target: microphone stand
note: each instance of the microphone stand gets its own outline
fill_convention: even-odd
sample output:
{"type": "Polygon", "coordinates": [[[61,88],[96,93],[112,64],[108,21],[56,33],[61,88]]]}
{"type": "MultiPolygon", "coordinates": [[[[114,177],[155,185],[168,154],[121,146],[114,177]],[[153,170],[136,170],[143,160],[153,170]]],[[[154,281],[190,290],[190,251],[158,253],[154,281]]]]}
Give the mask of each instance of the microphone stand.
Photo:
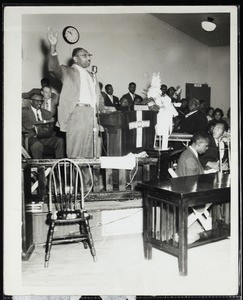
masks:
{"type": "MultiPolygon", "coordinates": [[[[97,106],[96,97],[95,98],[95,99],[95,100],[93,112],[93,158],[97,158],[97,144],[98,136],[97,121],[96,117],[97,109],[96,104],[97,106]]],[[[97,68],[96,66],[92,66],[92,71],[93,79],[95,83],[95,89],[96,89],[96,85],[97,77],[96,79],[97,68]]],[[[96,91],[95,92],[95,96],[96,96],[96,91]]]]}

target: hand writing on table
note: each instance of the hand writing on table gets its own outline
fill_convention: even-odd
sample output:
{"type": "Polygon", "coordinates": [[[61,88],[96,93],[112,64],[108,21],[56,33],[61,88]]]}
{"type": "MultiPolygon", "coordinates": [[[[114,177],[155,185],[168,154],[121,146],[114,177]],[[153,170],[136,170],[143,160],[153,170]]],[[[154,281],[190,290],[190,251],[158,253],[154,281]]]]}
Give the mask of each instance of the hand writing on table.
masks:
{"type": "Polygon", "coordinates": [[[206,167],[210,167],[209,168],[214,170],[219,171],[219,161],[215,162],[209,162],[211,161],[207,162],[206,167]]]}

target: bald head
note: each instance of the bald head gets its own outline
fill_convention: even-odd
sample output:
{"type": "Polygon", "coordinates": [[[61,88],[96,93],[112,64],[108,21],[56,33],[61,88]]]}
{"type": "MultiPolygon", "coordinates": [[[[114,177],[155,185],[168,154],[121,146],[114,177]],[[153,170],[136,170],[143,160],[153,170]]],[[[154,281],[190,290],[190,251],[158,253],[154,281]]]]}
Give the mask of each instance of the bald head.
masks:
{"type": "Polygon", "coordinates": [[[200,103],[198,99],[194,98],[193,98],[189,100],[188,105],[189,111],[191,112],[195,111],[199,109],[200,103]]]}

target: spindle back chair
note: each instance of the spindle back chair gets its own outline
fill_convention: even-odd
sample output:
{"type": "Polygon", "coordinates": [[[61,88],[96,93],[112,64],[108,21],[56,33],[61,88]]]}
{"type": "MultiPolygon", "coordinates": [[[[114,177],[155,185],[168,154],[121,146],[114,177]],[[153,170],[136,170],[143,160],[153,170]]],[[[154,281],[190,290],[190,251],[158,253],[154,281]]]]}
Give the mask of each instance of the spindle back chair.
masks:
{"type": "Polygon", "coordinates": [[[93,215],[88,214],[84,206],[84,195],[83,176],[79,165],[71,159],[60,159],[52,166],[49,177],[49,212],[47,218],[47,222],[49,223],[49,227],[46,245],[45,263],[45,267],[47,267],[49,263],[50,253],[52,245],[70,242],[83,242],[85,248],[89,247],[94,260],[96,260],[96,254],[92,237],[89,224],[89,219],[91,219],[93,215]],[[65,236],[54,237],[54,230],[56,225],[72,225],[76,223],[79,227],[79,232],[65,236]]]}

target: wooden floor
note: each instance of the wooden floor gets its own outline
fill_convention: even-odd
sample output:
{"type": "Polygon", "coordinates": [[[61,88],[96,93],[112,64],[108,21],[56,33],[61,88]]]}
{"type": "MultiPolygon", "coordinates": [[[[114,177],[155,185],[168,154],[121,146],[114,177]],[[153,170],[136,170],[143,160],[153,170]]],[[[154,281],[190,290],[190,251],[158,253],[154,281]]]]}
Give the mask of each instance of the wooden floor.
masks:
{"type": "Polygon", "coordinates": [[[104,240],[96,240],[95,243],[97,254],[97,262],[93,262],[92,257],[88,249],[84,249],[82,244],[56,245],[52,247],[50,263],[48,268],[44,268],[44,246],[37,246],[29,261],[22,262],[22,284],[31,293],[39,295],[150,295],[218,295],[232,294],[232,291],[235,287],[235,270],[232,270],[231,251],[231,244],[230,239],[224,240],[199,247],[190,249],[188,256],[188,277],[183,277],[179,276],[177,258],[163,252],[153,249],[153,259],[150,261],[145,260],[143,254],[143,243],[142,236],[138,234],[131,236],[111,238],[104,240]]]}

